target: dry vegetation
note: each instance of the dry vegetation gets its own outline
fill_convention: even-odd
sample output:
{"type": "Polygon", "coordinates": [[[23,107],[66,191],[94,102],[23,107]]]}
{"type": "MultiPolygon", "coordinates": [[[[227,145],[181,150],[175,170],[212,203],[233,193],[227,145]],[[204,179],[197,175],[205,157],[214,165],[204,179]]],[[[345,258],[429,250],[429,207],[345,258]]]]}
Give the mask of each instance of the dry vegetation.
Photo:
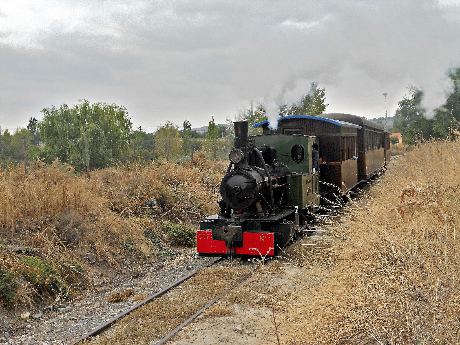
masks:
{"type": "Polygon", "coordinates": [[[139,345],[152,343],[174,329],[194,314],[208,302],[222,294],[227,289],[233,287],[236,282],[247,279],[253,272],[251,268],[243,265],[235,267],[212,267],[200,272],[178,288],[171,291],[125,317],[107,332],[85,343],[95,345],[126,344],[132,344],[139,345]]]}
{"type": "Polygon", "coordinates": [[[456,344],[460,342],[460,239],[457,231],[460,227],[460,142],[444,142],[423,144],[397,160],[389,173],[372,189],[368,197],[351,206],[339,223],[335,224],[332,231],[338,236],[346,236],[345,241],[333,247],[334,266],[325,282],[311,291],[303,291],[310,297],[291,315],[302,327],[289,331],[292,344],[334,343],[343,344],[456,344]]]}
{"type": "Polygon", "coordinates": [[[48,166],[38,163],[30,167],[18,166],[0,171],[0,303],[6,306],[30,305],[51,298],[62,298],[88,285],[89,273],[93,268],[117,269],[122,264],[139,263],[153,258],[163,252],[166,245],[191,245],[194,239],[194,224],[203,216],[215,211],[216,194],[220,179],[225,168],[224,164],[207,162],[202,156],[196,156],[193,162],[182,165],[166,163],[143,166],[133,166],[103,169],[86,174],[76,174],[71,167],[58,163],[48,166]]]}

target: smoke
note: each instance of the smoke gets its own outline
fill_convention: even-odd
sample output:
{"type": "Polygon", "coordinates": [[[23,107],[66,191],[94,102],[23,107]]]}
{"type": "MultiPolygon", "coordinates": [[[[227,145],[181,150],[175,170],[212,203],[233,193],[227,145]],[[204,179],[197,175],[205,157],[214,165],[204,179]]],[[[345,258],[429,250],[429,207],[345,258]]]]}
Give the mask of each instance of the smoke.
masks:
{"type": "Polygon", "coordinates": [[[435,109],[442,105],[451,89],[448,72],[451,68],[460,67],[460,8],[458,2],[426,0],[416,1],[400,1],[391,0],[370,2],[356,1],[339,2],[333,1],[326,1],[315,7],[318,20],[300,19],[300,15],[296,14],[296,19],[287,19],[280,24],[281,29],[296,37],[299,43],[279,68],[285,73],[278,73],[278,78],[273,78],[276,86],[271,87],[263,98],[267,105],[269,117],[274,124],[276,110],[280,105],[295,101],[308,91],[309,82],[316,80],[321,88],[325,86],[329,112],[348,112],[369,117],[382,116],[385,112],[383,93],[388,92],[388,103],[390,116],[395,110],[398,102],[406,94],[409,86],[419,87],[424,93],[423,104],[427,117],[432,117],[435,109]]]}
{"type": "Polygon", "coordinates": [[[276,129],[278,124],[278,120],[280,116],[280,109],[285,106],[289,109],[294,103],[298,103],[301,98],[306,93],[310,91],[311,82],[293,77],[284,82],[280,87],[276,87],[271,90],[268,95],[264,96],[262,103],[265,107],[267,117],[272,129],[276,129]]]}

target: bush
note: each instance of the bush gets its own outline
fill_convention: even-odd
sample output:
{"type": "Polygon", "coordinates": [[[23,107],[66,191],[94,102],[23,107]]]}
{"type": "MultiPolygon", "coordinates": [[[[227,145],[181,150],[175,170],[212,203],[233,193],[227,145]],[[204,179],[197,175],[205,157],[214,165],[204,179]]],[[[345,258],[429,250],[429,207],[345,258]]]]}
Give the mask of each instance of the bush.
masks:
{"type": "Polygon", "coordinates": [[[31,256],[27,257],[24,257],[22,261],[23,267],[22,273],[25,279],[36,289],[42,294],[46,293],[52,296],[67,296],[68,289],[66,284],[56,270],[48,263],[38,257],[31,256]]]}
{"type": "Polygon", "coordinates": [[[225,171],[226,163],[208,161],[197,153],[194,161],[181,165],[168,162],[144,166],[136,164],[103,169],[84,174],[75,173],[74,169],[57,161],[51,165],[38,162],[27,166],[19,165],[0,170],[0,246],[6,246],[0,249],[0,267],[14,275],[0,274],[0,305],[13,302],[14,306],[31,305],[35,303],[48,303],[47,299],[74,293],[91,285],[91,270],[114,268],[125,264],[126,260],[138,263],[159,256],[174,256],[178,248],[172,250],[169,245],[184,246],[194,246],[195,230],[189,224],[197,222],[205,216],[217,212],[217,196],[221,176],[225,171]],[[164,221],[169,223],[162,232],[164,221]]]}
{"type": "Polygon", "coordinates": [[[0,299],[5,306],[11,306],[14,302],[16,298],[16,293],[19,286],[15,278],[14,274],[13,274],[4,268],[0,267],[0,299]]]}
{"type": "Polygon", "coordinates": [[[179,224],[167,222],[163,224],[163,229],[167,236],[169,241],[174,245],[186,246],[190,247],[194,246],[196,233],[195,229],[193,226],[185,224],[179,224]]]}

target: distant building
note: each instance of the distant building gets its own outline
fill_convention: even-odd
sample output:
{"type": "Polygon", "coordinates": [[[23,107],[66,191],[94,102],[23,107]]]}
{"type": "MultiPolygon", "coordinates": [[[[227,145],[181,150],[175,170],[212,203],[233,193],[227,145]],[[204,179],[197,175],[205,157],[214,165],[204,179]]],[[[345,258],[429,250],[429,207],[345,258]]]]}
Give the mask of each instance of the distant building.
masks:
{"type": "Polygon", "coordinates": [[[206,134],[208,131],[208,126],[204,126],[202,127],[196,128],[192,128],[192,132],[193,131],[202,135],[206,134]]]}
{"type": "Polygon", "coordinates": [[[399,132],[394,132],[396,133],[391,133],[390,139],[390,143],[391,141],[392,145],[395,145],[399,147],[404,146],[403,142],[403,138],[401,133],[399,132]]]}

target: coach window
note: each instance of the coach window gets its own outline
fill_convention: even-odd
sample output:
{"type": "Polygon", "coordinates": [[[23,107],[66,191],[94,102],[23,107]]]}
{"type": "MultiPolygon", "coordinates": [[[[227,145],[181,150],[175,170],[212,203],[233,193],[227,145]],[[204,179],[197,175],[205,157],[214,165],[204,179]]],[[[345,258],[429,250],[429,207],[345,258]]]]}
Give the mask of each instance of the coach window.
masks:
{"type": "Polygon", "coordinates": [[[370,131],[366,131],[366,136],[365,134],[366,140],[366,151],[370,150],[371,148],[372,143],[371,142],[371,133],[370,131]]]}
{"type": "Polygon", "coordinates": [[[341,148],[341,160],[344,161],[351,159],[355,156],[356,156],[356,138],[354,137],[342,137],[341,140],[342,143],[341,148]]]}
{"type": "Polygon", "coordinates": [[[351,137],[350,140],[350,150],[349,159],[351,159],[356,156],[356,137],[351,137]]]}

